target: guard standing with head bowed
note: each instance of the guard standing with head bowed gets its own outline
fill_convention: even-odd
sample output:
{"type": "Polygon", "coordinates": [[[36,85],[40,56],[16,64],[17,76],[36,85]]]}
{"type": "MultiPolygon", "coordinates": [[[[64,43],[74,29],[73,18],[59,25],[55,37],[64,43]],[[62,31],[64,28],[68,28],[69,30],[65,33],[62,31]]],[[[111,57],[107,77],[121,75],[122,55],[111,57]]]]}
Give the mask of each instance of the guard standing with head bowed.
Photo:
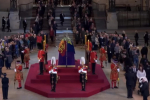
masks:
{"type": "Polygon", "coordinates": [[[92,73],[95,74],[95,68],[97,61],[97,54],[95,50],[93,49],[91,52],[90,57],[90,61],[92,65],[92,73]]]}
{"type": "Polygon", "coordinates": [[[56,63],[55,57],[52,57],[51,60],[51,66],[49,67],[49,71],[51,84],[51,91],[54,92],[55,92],[56,85],[58,78],[57,71],[57,67],[55,67],[56,63]]]}
{"type": "Polygon", "coordinates": [[[86,82],[87,76],[87,66],[83,65],[85,64],[85,58],[83,57],[81,57],[80,62],[81,66],[78,66],[78,71],[80,74],[80,80],[82,87],[82,91],[85,91],[86,82]]]}
{"type": "Polygon", "coordinates": [[[101,68],[104,68],[103,63],[103,61],[106,61],[106,52],[104,48],[104,47],[103,45],[100,49],[100,58],[99,59],[101,64],[101,68]]]}
{"type": "Polygon", "coordinates": [[[121,71],[119,69],[118,62],[115,55],[114,55],[112,60],[111,67],[111,72],[110,77],[112,86],[112,90],[114,88],[118,88],[116,85],[119,75],[119,71],[121,71]]]}
{"type": "Polygon", "coordinates": [[[15,74],[14,81],[14,86],[15,84],[16,79],[18,81],[18,85],[19,85],[17,89],[21,89],[22,88],[21,81],[21,80],[25,80],[23,78],[23,73],[20,71],[22,71],[22,67],[21,62],[17,61],[16,64],[15,74]]]}
{"type": "Polygon", "coordinates": [[[39,46],[40,51],[39,49],[38,54],[39,65],[40,73],[38,74],[43,75],[43,69],[45,56],[45,51],[44,51],[42,46],[39,46]]]}
{"type": "Polygon", "coordinates": [[[29,67],[30,54],[30,51],[28,47],[25,47],[24,54],[24,58],[25,68],[23,69],[28,69],[29,67]]]}

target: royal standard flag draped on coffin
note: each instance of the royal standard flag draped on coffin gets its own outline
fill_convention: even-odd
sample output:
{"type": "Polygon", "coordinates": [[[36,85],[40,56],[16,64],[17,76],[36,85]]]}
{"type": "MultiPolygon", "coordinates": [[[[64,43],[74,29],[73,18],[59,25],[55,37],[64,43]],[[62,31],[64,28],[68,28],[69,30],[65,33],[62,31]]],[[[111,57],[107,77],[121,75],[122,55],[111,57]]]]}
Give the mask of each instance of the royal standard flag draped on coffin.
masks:
{"type": "Polygon", "coordinates": [[[59,45],[58,52],[62,55],[60,56],[65,56],[66,52],[66,41],[65,40],[61,40],[60,44],[59,45]]]}
{"type": "Polygon", "coordinates": [[[75,68],[75,56],[74,58],[75,51],[74,46],[70,38],[68,37],[66,37],[62,39],[59,45],[59,50],[58,48],[59,53],[58,64],[58,66],[62,66],[60,67],[68,65],[69,66],[74,66],[75,68]]]}

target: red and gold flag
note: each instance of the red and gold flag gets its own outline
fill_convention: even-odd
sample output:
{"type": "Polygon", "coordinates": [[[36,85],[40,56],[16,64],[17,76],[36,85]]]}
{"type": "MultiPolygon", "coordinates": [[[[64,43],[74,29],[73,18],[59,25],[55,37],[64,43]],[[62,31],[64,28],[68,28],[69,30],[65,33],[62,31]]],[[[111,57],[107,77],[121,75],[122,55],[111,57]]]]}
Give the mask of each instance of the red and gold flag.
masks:
{"type": "Polygon", "coordinates": [[[62,40],[59,45],[58,52],[62,55],[60,56],[65,56],[66,52],[66,41],[62,40]]]}

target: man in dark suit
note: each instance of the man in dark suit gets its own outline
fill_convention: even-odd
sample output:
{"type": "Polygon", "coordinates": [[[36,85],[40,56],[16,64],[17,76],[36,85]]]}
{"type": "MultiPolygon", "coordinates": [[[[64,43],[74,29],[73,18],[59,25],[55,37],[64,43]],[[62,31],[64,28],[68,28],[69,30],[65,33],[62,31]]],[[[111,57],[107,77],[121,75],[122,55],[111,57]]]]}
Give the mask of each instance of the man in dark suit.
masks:
{"type": "Polygon", "coordinates": [[[132,70],[133,68],[134,78],[135,76],[134,81],[133,90],[134,90],[136,86],[137,76],[136,77],[137,73],[137,69],[138,70],[134,64],[133,66],[132,70]]]}
{"type": "Polygon", "coordinates": [[[108,62],[111,63],[112,53],[110,43],[107,47],[107,52],[108,58],[108,62]]]}
{"type": "Polygon", "coordinates": [[[9,80],[6,76],[6,73],[2,74],[4,75],[4,78],[2,78],[2,89],[3,95],[3,99],[8,99],[8,90],[9,84],[9,80]]]}
{"type": "Polygon", "coordinates": [[[7,18],[7,27],[8,31],[6,32],[11,32],[10,27],[10,21],[8,17],[7,18]]]}
{"type": "Polygon", "coordinates": [[[143,98],[143,100],[149,100],[147,98],[149,95],[149,90],[148,83],[145,78],[142,78],[141,80],[142,82],[140,86],[140,88],[143,98]]]}
{"type": "Polygon", "coordinates": [[[2,20],[2,31],[5,31],[5,26],[6,22],[5,21],[5,17],[3,17],[2,20]]]}
{"type": "Polygon", "coordinates": [[[27,23],[25,18],[23,21],[23,23],[24,33],[26,33],[27,23]]]}
{"type": "Polygon", "coordinates": [[[39,24],[40,30],[44,29],[43,28],[43,19],[44,18],[40,17],[39,24]]]}
{"type": "Polygon", "coordinates": [[[143,55],[147,55],[146,56],[147,59],[148,49],[146,45],[141,49],[141,54],[143,59],[143,55]]]}
{"type": "Polygon", "coordinates": [[[129,68],[127,72],[125,74],[126,81],[127,93],[127,98],[133,98],[132,95],[134,83],[135,77],[133,72],[132,69],[129,68]]]}
{"type": "Polygon", "coordinates": [[[54,28],[55,36],[56,36],[57,25],[56,21],[54,21],[53,30],[54,28]]]}
{"type": "Polygon", "coordinates": [[[63,11],[60,15],[61,26],[62,25],[63,26],[64,19],[65,15],[64,16],[63,11]]]}

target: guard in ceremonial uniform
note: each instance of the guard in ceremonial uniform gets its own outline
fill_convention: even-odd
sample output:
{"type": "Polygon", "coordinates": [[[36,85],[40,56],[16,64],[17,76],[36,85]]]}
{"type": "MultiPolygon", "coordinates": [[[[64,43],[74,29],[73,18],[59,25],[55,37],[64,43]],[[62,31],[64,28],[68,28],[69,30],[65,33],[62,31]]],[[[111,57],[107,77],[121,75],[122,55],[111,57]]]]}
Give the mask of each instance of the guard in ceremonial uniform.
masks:
{"type": "Polygon", "coordinates": [[[80,74],[80,80],[82,87],[82,91],[85,91],[86,82],[87,72],[87,66],[83,65],[85,64],[85,58],[83,57],[81,57],[80,62],[81,66],[78,66],[78,71],[80,74]]]}
{"type": "Polygon", "coordinates": [[[43,73],[44,60],[45,56],[45,52],[42,47],[43,46],[40,46],[40,50],[38,52],[38,59],[39,61],[40,73],[38,74],[42,75],[43,73]]]}
{"type": "Polygon", "coordinates": [[[95,50],[93,49],[90,54],[90,61],[92,65],[92,73],[95,74],[95,68],[97,61],[97,54],[95,50]]]}
{"type": "Polygon", "coordinates": [[[90,52],[92,51],[92,47],[91,38],[90,36],[87,36],[87,40],[88,40],[86,43],[86,59],[87,59],[86,63],[87,65],[90,61],[90,52]],[[89,45],[89,46],[88,47],[88,45],[89,45]]]}
{"type": "Polygon", "coordinates": [[[2,79],[1,83],[2,81],[2,86],[3,98],[4,100],[7,99],[8,99],[8,90],[9,84],[9,80],[6,76],[6,73],[2,74],[4,75],[4,79],[3,77],[2,79]]]}
{"type": "Polygon", "coordinates": [[[23,64],[24,62],[24,52],[25,48],[23,44],[20,49],[21,55],[21,60],[23,64]]]}
{"type": "Polygon", "coordinates": [[[18,85],[20,85],[16,88],[18,89],[21,89],[22,88],[21,81],[22,79],[23,81],[23,74],[20,70],[16,70],[14,80],[14,86],[15,84],[16,79],[18,81],[18,85]]]}
{"type": "Polygon", "coordinates": [[[24,58],[25,66],[27,66],[23,69],[28,69],[29,67],[30,54],[30,51],[28,47],[25,47],[24,54],[24,58]]]}
{"type": "Polygon", "coordinates": [[[54,92],[55,92],[56,85],[57,81],[57,76],[58,78],[57,73],[57,68],[55,67],[56,63],[55,57],[52,57],[51,60],[51,66],[49,68],[50,79],[51,87],[51,91],[54,92]]]}
{"type": "Polygon", "coordinates": [[[38,49],[40,49],[42,45],[42,40],[43,40],[42,36],[39,35],[41,34],[38,34],[37,39],[37,45],[38,49]]]}
{"type": "Polygon", "coordinates": [[[118,88],[116,85],[119,75],[119,69],[118,62],[115,55],[114,57],[113,55],[113,58],[111,64],[111,72],[110,77],[112,86],[112,90],[114,88],[118,88]]]}
{"type": "Polygon", "coordinates": [[[100,58],[99,58],[101,65],[102,68],[104,68],[103,63],[103,61],[106,61],[106,52],[103,46],[102,47],[101,49],[100,47],[100,58]]]}
{"type": "Polygon", "coordinates": [[[17,72],[17,70],[21,72],[22,70],[22,65],[20,60],[17,60],[16,63],[14,71],[17,72]]]}

